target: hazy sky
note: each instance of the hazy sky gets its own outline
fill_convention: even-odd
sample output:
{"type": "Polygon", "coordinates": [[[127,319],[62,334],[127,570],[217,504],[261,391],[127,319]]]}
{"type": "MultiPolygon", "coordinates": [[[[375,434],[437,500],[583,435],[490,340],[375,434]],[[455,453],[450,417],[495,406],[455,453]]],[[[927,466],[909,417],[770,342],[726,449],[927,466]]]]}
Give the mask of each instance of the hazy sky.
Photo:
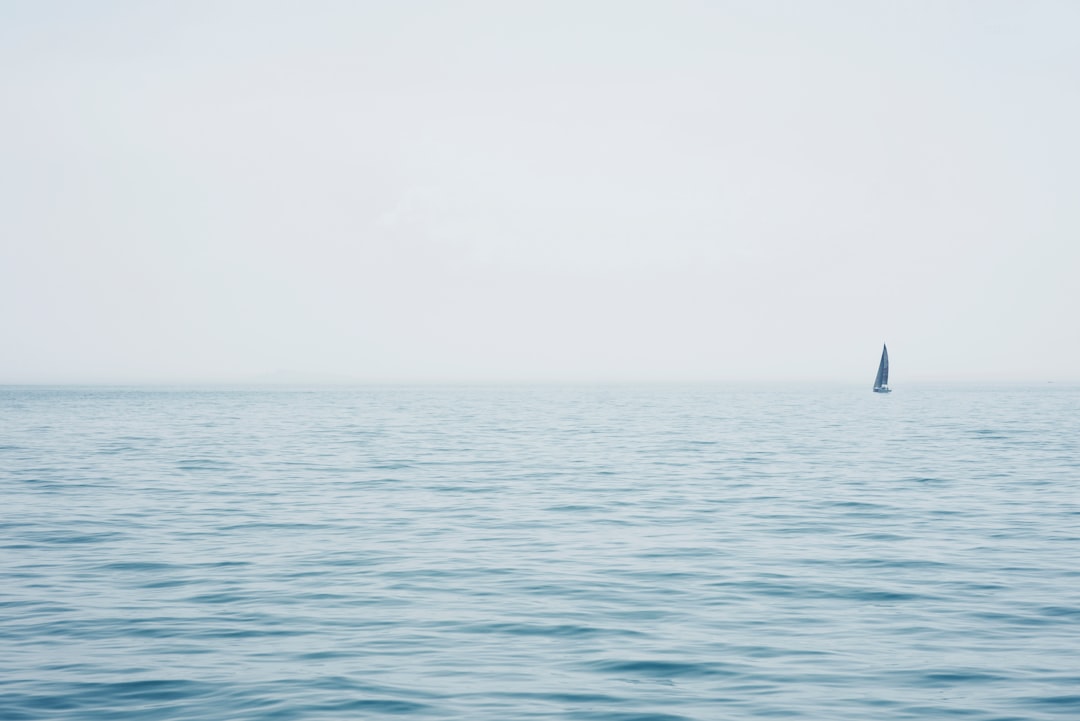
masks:
{"type": "Polygon", "coordinates": [[[0,0],[0,382],[259,380],[277,372],[362,380],[660,380],[823,379],[872,383],[882,341],[889,342],[895,387],[910,379],[1080,380],[1080,3],[1072,1],[630,2],[111,1],[0,0]]]}

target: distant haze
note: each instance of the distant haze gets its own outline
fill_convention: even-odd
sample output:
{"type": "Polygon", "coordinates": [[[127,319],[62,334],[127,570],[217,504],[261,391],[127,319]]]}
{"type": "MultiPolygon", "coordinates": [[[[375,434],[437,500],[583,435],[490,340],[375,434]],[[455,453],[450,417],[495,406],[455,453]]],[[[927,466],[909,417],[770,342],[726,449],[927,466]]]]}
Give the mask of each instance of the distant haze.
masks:
{"type": "Polygon", "coordinates": [[[0,383],[215,381],[313,379],[370,381],[639,380],[836,380],[871,383],[883,341],[891,348],[894,387],[918,379],[1080,380],[1080,41],[1080,3],[971,1],[731,2],[152,2],[5,0],[0,8],[0,383]]]}

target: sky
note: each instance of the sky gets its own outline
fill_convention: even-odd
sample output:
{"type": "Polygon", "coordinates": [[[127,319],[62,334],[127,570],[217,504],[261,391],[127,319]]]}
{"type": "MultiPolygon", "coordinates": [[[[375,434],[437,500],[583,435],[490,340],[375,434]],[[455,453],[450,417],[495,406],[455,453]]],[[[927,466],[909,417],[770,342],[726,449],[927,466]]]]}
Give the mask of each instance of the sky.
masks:
{"type": "Polygon", "coordinates": [[[883,341],[889,343],[894,388],[909,380],[1080,381],[1080,281],[1080,4],[1070,0],[746,1],[234,1],[2,0],[0,21],[0,383],[127,383],[310,380],[371,382],[664,381],[872,381],[883,341]]]}

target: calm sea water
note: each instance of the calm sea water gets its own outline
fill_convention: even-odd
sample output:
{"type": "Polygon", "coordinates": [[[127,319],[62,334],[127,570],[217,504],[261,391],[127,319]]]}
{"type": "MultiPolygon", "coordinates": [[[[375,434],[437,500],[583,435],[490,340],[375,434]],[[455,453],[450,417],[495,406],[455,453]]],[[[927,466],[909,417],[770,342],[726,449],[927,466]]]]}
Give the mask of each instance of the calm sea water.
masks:
{"type": "Polygon", "coordinates": [[[679,720],[750,719],[1080,719],[1080,387],[905,387],[883,398],[862,387],[395,387],[340,389],[0,389],[0,719],[344,719],[349,718],[679,720]]]}

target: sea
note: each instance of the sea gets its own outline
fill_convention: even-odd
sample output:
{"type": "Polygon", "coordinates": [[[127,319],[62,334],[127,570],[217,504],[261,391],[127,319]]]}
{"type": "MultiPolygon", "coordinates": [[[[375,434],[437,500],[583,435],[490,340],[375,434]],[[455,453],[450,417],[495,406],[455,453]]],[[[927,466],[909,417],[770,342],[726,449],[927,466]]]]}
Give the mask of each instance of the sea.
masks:
{"type": "Polygon", "coordinates": [[[862,385],[783,385],[577,385],[284,387],[0,387],[0,720],[86,721],[404,719],[659,721],[743,719],[1036,721],[1080,718],[1080,385],[919,385],[878,396],[862,385]]]}

